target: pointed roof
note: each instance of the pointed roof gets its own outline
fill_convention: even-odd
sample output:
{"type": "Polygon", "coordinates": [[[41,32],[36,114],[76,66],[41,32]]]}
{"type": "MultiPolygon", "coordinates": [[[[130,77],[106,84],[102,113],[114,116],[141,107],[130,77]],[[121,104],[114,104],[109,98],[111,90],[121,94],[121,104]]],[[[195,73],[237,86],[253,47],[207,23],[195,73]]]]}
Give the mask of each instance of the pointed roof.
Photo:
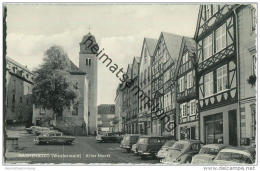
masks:
{"type": "Polygon", "coordinates": [[[148,38],[144,38],[144,42],[146,43],[146,46],[148,50],[149,55],[152,56],[155,50],[156,46],[158,40],[156,39],[148,38]]]}
{"type": "Polygon", "coordinates": [[[98,107],[98,114],[115,114],[115,105],[113,104],[100,104],[98,107]]]}
{"type": "Polygon", "coordinates": [[[197,21],[197,22],[195,33],[194,38],[195,40],[198,36],[198,35],[200,24],[201,19],[202,15],[202,5],[200,5],[199,10],[197,21]]]}
{"type": "Polygon", "coordinates": [[[128,64],[127,70],[126,74],[128,75],[128,80],[129,79],[133,78],[132,77],[132,71],[131,73],[132,69],[132,64],[128,64]],[[130,76],[127,74],[129,74],[130,71],[130,76]]]}
{"type": "Polygon", "coordinates": [[[178,35],[171,33],[166,32],[162,32],[161,35],[161,37],[162,35],[165,42],[165,44],[169,53],[169,54],[172,58],[177,60],[179,55],[181,45],[183,36],[178,35]]]}
{"type": "Polygon", "coordinates": [[[94,35],[93,35],[89,32],[87,35],[83,36],[82,41],[81,40],[80,44],[84,44],[89,37],[91,37],[92,40],[94,40],[92,41],[96,43],[96,40],[94,35]]]}
{"type": "MultiPolygon", "coordinates": [[[[174,73],[174,81],[177,78],[180,65],[181,65],[182,58],[184,50],[185,47],[190,53],[195,53],[196,51],[196,43],[194,39],[192,38],[187,37],[183,37],[181,45],[178,59],[176,69],[174,73]]],[[[196,58],[196,55],[195,56],[196,58]]]]}
{"type": "Polygon", "coordinates": [[[13,59],[9,57],[6,57],[6,61],[10,62],[24,70],[32,74],[34,74],[27,68],[28,67],[21,64],[13,59]]]}

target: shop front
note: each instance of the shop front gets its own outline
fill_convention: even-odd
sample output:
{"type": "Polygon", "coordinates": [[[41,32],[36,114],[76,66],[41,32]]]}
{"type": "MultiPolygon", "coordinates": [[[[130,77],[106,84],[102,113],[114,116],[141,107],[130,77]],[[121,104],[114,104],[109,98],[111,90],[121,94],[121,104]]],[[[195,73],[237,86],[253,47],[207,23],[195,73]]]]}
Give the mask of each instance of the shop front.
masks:
{"type": "Polygon", "coordinates": [[[226,106],[213,109],[201,112],[200,115],[200,138],[203,143],[209,144],[213,144],[213,143],[237,146],[239,137],[238,119],[237,109],[236,111],[237,104],[231,104],[233,105],[228,105],[226,106]]]}
{"type": "Polygon", "coordinates": [[[198,140],[199,138],[198,121],[194,121],[196,122],[192,122],[181,124],[179,126],[179,131],[180,131],[179,135],[179,139],[181,140],[185,139],[192,140],[198,140]]]}

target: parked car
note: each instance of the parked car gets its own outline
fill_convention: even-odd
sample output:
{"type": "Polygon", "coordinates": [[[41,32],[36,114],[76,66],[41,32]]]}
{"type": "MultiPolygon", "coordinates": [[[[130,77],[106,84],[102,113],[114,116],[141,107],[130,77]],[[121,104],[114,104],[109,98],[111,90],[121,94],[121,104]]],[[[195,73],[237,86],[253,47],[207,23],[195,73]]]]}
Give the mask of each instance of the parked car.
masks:
{"type": "Polygon", "coordinates": [[[254,164],[255,162],[255,149],[253,148],[235,147],[229,147],[222,149],[218,154],[214,160],[214,164],[228,165],[239,164],[254,164]]]}
{"type": "Polygon", "coordinates": [[[38,145],[45,144],[66,144],[70,145],[74,142],[75,138],[76,137],[70,136],[64,136],[61,132],[55,131],[48,131],[50,132],[46,132],[41,135],[36,137],[34,140],[35,144],[40,144],[38,145]]]}
{"type": "Polygon", "coordinates": [[[167,154],[165,158],[161,160],[162,163],[171,164],[177,164],[190,163],[192,159],[192,155],[193,156],[198,153],[201,147],[202,146],[200,141],[198,140],[179,140],[170,148],[169,149],[167,154]]]}
{"type": "Polygon", "coordinates": [[[117,142],[121,141],[119,135],[117,135],[113,133],[104,133],[102,134],[98,134],[96,137],[97,142],[117,142]]]}
{"type": "Polygon", "coordinates": [[[131,149],[133,144],[136,144],[138,140],[140,135],[138,134],[126,134],[125,136],[124,134],[123,140],[121,142],[120,147],[123,149],[127,150],[129,153],[131,149]]]}
{"type": "Polygon", "coordinates": [[[121,143],[122,140],[124,135],[121,133],[118,132],[116,133],[115,134],[117,138],[115,139],[117,139],[116,142],[121,143]]]}
{"type": "Polygon", "coordinates": [[[137,149],[138,153],[141,157],[142,158],[151,157],[155,157],[157,153],[164,144],[166,140],[166,138],[161,136],[141,136],[138,141],[137,145],[137,149]]]}
{"type": "Polygon", "coordinates": [[[32,133],[37,136],[43,133],[43,132],[47,132],[50,131],[50,128],[44,127],[36,127],[32,128],[32,133]]]}
{"type": "Polygon", "coordinates": [[[38,127],[40,126],[32,126],[28,128],[25,128],[26,131],[30,134],[32,134],[32,131],[38,127]]]}
{"type": "Polygon", "coordinates": [[[222,144],[210,144],[206,145],[203,145],[198,154],[192,157],[192,162],[190,163],[195,164],[212,164],[214,159],[217,155],[219,151],[225,148],[226,146],[222,144]]]}
{"type": "Polygon", "coordinates": [[[166,141],[164,145],[163,145],[159,151],[156,156],[157,158],[161,159],[165,158],[170,147],[171,147],[175,144],[176,140],[169,140],[167,141],[166,141]]]}

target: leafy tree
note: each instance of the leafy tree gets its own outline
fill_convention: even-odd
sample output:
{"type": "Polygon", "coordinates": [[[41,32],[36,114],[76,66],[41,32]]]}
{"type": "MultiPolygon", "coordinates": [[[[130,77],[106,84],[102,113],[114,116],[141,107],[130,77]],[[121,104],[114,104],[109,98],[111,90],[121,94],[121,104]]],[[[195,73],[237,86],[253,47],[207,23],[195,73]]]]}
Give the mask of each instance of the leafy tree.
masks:
{"type": "Polygon", "coordinates": [[[45,52],[43,61],[44,61],[42,65],[34,71],[35,75],[34,81],[33,96],[33,101],[36,106],[40,106],[48,109],[52,109],[54,113],[54,117],[57,116],[62,116],[63,111],[64,107],[69,107],[74,101],[78,96],[77,90],[73,87],[73,83],[69,80],[70,75],[70,71],[71,63],[67,55],[61,47],[57,46],[52,46],[45,52]]]}

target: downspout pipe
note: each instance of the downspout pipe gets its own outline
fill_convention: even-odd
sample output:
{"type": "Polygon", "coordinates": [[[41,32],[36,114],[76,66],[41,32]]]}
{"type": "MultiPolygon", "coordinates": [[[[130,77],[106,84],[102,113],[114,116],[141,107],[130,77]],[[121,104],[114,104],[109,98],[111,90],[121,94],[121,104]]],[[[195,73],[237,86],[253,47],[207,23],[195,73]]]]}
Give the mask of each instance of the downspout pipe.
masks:
{"type": "Polygon", "coordinates": [[[233,9],[233,11],[235,18],[235,29],[236,43],[235,41],[236,47],[236,59],[237,63],[236,67],[237,77],[237,93],[238,97],[237,106],[237,117],[238,115],[237,122],[237,128],[238,128],[237,132],[238,134],[237,138],[238,144],[236,145],[240,146],[241,140],[240,142],[241,136],[241,125],[240,108],[240,66],[239,49],[239,35],[238,22],[238,18],[236,10],[241,6],[239,5],[233,9]]]}

